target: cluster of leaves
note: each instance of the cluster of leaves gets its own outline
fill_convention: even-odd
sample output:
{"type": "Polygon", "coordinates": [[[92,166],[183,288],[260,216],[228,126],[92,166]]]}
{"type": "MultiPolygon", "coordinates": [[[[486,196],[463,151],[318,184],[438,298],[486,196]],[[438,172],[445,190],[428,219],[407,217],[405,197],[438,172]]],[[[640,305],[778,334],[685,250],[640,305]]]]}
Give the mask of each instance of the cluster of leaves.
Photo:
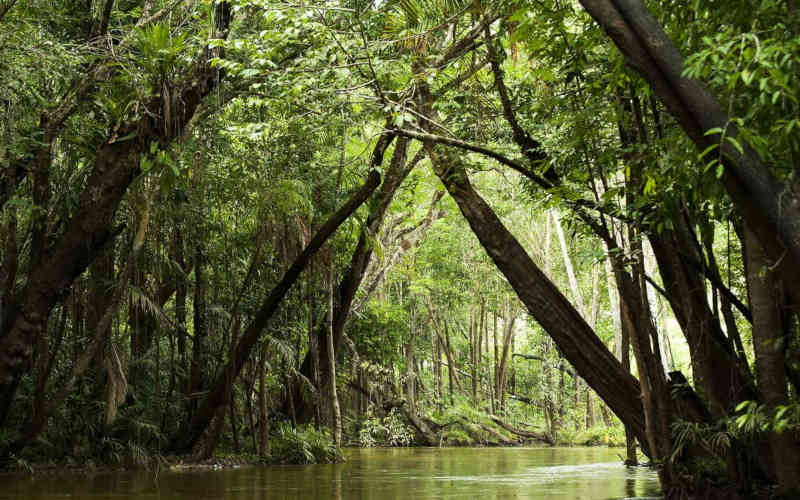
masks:
{"type": "Polygon", "coordinates": [[[336,461],[338,453],[330,435],[327,431],[319,431],[310,426],[292,427],[288,422],[281,422],[271,440],[271,454],[270,461],[274,463],[289,464],[306,464],[329,463],[336,461]]]}
{"type": "Polygon", "coordinates": [[[404,421],[395,407],[391,411],[382,418],[374,415],[369,411],[363,418],[358,434],[358,441],[361,447],[366,447],[384,446],[399,447],[408,446],[413,443],[414,435],[412,430],[404,421]]]}

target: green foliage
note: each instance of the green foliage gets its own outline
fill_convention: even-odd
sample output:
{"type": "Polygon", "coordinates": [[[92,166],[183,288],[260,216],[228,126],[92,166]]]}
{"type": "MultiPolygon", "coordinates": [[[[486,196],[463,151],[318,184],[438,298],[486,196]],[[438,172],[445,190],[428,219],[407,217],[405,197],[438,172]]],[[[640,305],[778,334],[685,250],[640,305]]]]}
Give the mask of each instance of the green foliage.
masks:
{"type": "Polygon", "coordinates": [[[110,437],[106,437],[100,441],[97,455],[103,462],[128,468],[147,469],[158,469],[165,465],[166,461],[160,454],[153,454],[153,452],[138,442],[129,440],[125,441],[110,437]]]}
{"type": "Polygon", "coordinates": [[[625,445],[625,436],[624,429],[620,424],[608,427],[602,426],[597,426],[587,429],[581,429],[577,430],[570,428],[564,429],[558,434],[559,444],[572,445],[621,447],[625,445]]]}
{"type": "Polygon", "coordinates": [[[381,418],[368,413],[362,421],[358,434],[358,441],[360,445],[364,447],[387,446],[395,447],[400,446],[408,446],[412,443],[414,436],[412,428],[406,424],[395,407],[388,414],[381,418]]]}
{"type": "Polygon", "coordinates": [[[274,463],[289,464],[305,464],[328,463],[336,461],[337,457],[337,452],[330,435],[327,431],[318,431],[311,426],[292,427],[289,423],[281,422],[278,426],[275,434],[271,437],[270,446],[271,455],[269,460],[274,463]]]}
{"type": "Polygon", "coordinates": [[[779,175],[792,175],[791,169],[781,166],[800,150],[800,120],[800,82],[797,69],[800,64],[800,38],[792,35],[793,29],[781,12],[786,8],[779,2],[761,2],[756,15],[763,21],[755,22],[748,30],[736,25],[727,26],[713,33],[702,36],[700,48],[687,58],[686,75],[706,81],[717,89],[732,111],[730,122],[736,125],[741,138],[726,137],[736,149],[741,149],[740,140],[745,140],[765,159],[776,166],[779,175]]]}
{"type": "Polygon", "coordinates": [[[172,34],[168,23],[159,22],[144,28],[138,28],[135,34],[135,45],[141,56],[136,59],[143,70],[150,75],[154,83],[161,83],[174,77],[179,69],[179,63],[184,55],[188,48],[187,33],[172,34]]]}
{"type": "Polygon", "coordinates": [[[746,435],[761,432],[793,433],[800,430],[800,403],[795,402],[785,405],[778,405],[771,412],[765,404],[758,404],[753,401],[746,401],[739,404],[736,409],[737,414],[733,417],[733,428],[746,435]]]}
{"type": "Polygon", "coordinates": [[[444,431],[442,435],[442,442],[452,446],[469,446],[474,444],[473,439],[462,429],[453,427],[455,428],[449,428],[444,431]]]}
{"type": "Polygon", "coordinates": [[[790,435],[800,429],[800,405],[794,403],[784,406],[780,406],[771,411],[764,405],[751,401],[745,401],[738,405],[734,416],[713,424],[705,424],[680,421],[674,423],[672,427],[673,449],[673,459],[690,447],[695,446],[700,447],[708,452],[710,456],[716,457],[718,461],[724,463],[734,439],[744,442],[753,442],[763,438],[764,433],[770,432],[783,433],[790,435]]]}
{"type": "Polygon", "coordinates": [[[427,54],[432,43],[433,32],[442,21],[469,6],[471,2],[464,0],[436,0],[430,1],[408,0],[391,0],[385,3],[384,9],[387,13],[385,17],[384,33],[386,38],[396,42],[398,46],[422,54],[427,54]]]}
{"type": "MultiPolygon", "coordinates": [[[[470,181],[548,277],[574,303],[579,293],[598,313],[591,320],[598,337],[610,347],[616,333],[613,285],[606,285],[604,246],[574,209],[626,236],[668,235],[684,219],[711,241],[722,279],[738,297],[747,296],[742,249],[734,232],[742,219],[721,188],[724,170],[716,146],[699,154],[590,17],[569,2],[422,0],[296,4],[266,0],[234,1],[235,21],[226,40],[214,27],[214,2],[181,2],[157,22],[136,26],[142,8],[129,2],[115,4],[107,37],[90,38],[96,20],[77,3],[32,1],[17,5],[0,32],[3,120],[0,178],[6,187],[8,159],[21,159],[27,173],[31,153],[50,151],[48,202],[35,201],[37,180],[26,178],[1,208],[0,241],[18,240],[20,271],[9,287],[10,296],[23,297],[32,275],[31,234],[44,217],[50,245],[57,245],[65,227],[74,224],[78,200],[104,194],[82,190],[95,171],[98,150],[134,148],[133,161],[144,174],[129,190],[103,234],[114,234],[109,274],[98,279],[93,267],[60,289],[29,371],[19,381],[19,397],[0,433],[0,448],[18,438],[38,397],[54,395],[92,339],[97,287],[117,286],[141,208],[136,194],[161,183],[142,253],[116,310],[108,342],[118,350],[131,385],[114,424],[105,425],[104,368],[99,361],[49,420],[49,427],[18,462],[54,457],[76,463],[105,462],[143,467],[157,466],[161,452],[185,426],[213,379],[232,358],[234,338],[247,328],[262,303],[321,224],[375,167],[385,177],[397,138],[377,166],[369,156],[388,118],[410,130],[425,122],[416,100],[424,82],[436,95],[437,133],[479,145],[525,164],[503,113],[481,34],[464,55],[421,74],[418,68],[448,52],[486,13],[502,17],[490,25],[517,120],[548,158],[530,167],[542,176],[558,175],[557,187],[546,189],[478,154],[448,149],[446,154],[465,163],[470,181]],[[151,141],[136,149],[141,133],[185,112],[201,82],[193,80],[207,59],[219,70],[216,90],[202,101],[187,128],[172,145],[151,141]],[[51,144],[46,144],[39,122],[77,88],[88,68],[100,75],[80,99],[51,144]],[[578,284],[573,292],[553,229],[553,210],[560,214],[578,284]],[[621,140],[623,128],[639,129],[625,107],[636,103],[646,138],[636,143],[621,140]],[[142,120],[136,131],[116,136],[120,123],[142,120]]],[[[510,435],[486,416],[492,410],[508,422],[543,429],[546,408],[558,407],[558,439],[561,444],[623,445],[622,426],[584,428],[585,404],[558,350],[534,321],[519,313],[510,353],[536,354],[538,361],[509,360],[510,389],[531,399],[530,405],[506,399],[504,407],[488,402],[486,381],[495,374],[493,320],[502,325],[522,308],[449,195],[430,201],[443,186],[424,159],[407,178],[388,208],[383,227],[366,235],[373,253],[347,325],[340,379],[401,396],[417,367],[419,413],[441,426],[442,444],[473,445],[510,435]],[[455,367],[443,367],[442,393],[435,398],[434,353],[446,327],[455,367]],[[478,312],[483,310],[488,352],[475,360],[470,338],[477,330],[478,312]],[[464,392],[448,396],[447,370],[457,371],[464,392]],[[476,402],[469,393],[472,374],[480,378],[476,402]]],[[[740,152],[746,140],[787,186],[795,185],[800,147],[800,40],[783,1],[711,3],[677,0],[650,4],[688,56],[685,74],[709,84],[730,114],[730,126],[708,131],[740,152]]],[[[311,349],[309,332],[324,328],[331,275],[336,286],[351,268],[350,257],[368,218],[369,201],[326,244],[288,295],[236,381],[230,414],[238,414],[239,447],[254,452],[248,439],[262,424],[254,396],[265,396],[272,426],[272,463],[326,463],[337,458],[328,432],[288,426],[284,397],[293,383],[317,402],[325,393],[299,365],[311,349]]],[[[719,477],[732,440],[800,429],[800,407],[795,403],[770,410],[754,403],[740,406],[730,419],[711,426],[680,422],[672,427],[675,457],[696,446],[708,451],[711,458],[685,473],[719,477]]],[[[415,434],[397,411],[379,417],[371,412],[353,417],[348,434],[362,446],[410,446],[415,434]]],[[[653,303],[659,327],[685,351],[666,301],[653,303]]],[[[646,257],[628,249],[616,253],[628,266],[643,259],[648,276],[659,279],[646,257]]],[[[737,316],[746,350],[751,345],[748,322],[737,316]]],[[[232,450],[234,436],[225,425],[219,446],[232,450]]],[[[679,355],[676,364],[690,365],[688,355],[679,355]]],[[[421,147],[414,140],[409,157],[421,147]]]]}
{"type": "Polygon", "coordinates": [[[722,424],[710,424],[682,421],[677,421],[672,424],[671,430],[673,442],[673,452],[671,458],[673,460],[686,450],[693,446],[699,447],[705,450],[712,456],[718,457],[722,461],[730,448],[733,435],[726,425],[722,424]]]}

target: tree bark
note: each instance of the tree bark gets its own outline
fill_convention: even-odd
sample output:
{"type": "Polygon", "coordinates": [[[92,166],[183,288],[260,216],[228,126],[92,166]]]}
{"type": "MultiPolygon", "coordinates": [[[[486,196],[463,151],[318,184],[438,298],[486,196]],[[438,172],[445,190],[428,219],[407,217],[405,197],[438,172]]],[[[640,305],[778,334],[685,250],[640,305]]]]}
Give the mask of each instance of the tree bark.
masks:
{"type": "Polygon", "coordinates": [[[512,358],[509,356],[514,339],[515,333],[514,325],[517,318],[517,312],[511,308],[510,299],[508,300],[507,313],[505,319],[504,330],[502,334],[502,352],[500,359],[497,395],[501,403],[501,408],[504,408],[504,397],[508,383],[509,361],[512,358]]]}
{"type": "Polygon", "coordinates": [[[514,434],[527,439],[532,439],[552,445],[554,445],[555,441],[545,433],[538,433],[516,428],[503,421],[498,417],[494,415],[490,415],[491,420],[504,429],[514,434]]]}
{"type": "Polygon", "coordinates": [[[328,324],[327,347],[327,360],[330,377],[329,382],[332,413],[333,441],[338,451],[342,444],[342,420],[336,384],[336,368],[334,338],[334,323],[333,319],[334,303],[334,261],[331,257],[329,279],[328,324]]]}
{"type": "Polygon", "coordinates": [[[77,356],[70,372],[65,381],[64,385],[48,402],[36,418],[29,421],[21,436],[16,440],[0,450],[0,457],[16,454],[22,450],[44,430],[48,418],[64,401],[73,391],[75,386],[90,367],[92,362],[96,359],[109,339],[112,321],[134,271],[136,260],[144,244],[145,235],[150,221],[151,200],[145,195],[145,204],[140,215],[138,225],[126,264],[120,274],[117,285],[103,312],[89,328],[93,335],[89,346],[77,356]]]}
{"type": "MultiPolygon", "coordinates": [[[[766,405],[768,418],[773,418],[779,406],[786,406],[789,402],[786,373],[784,366],[784,352],[785,346],[781,346],[782,335],[787,327],[785,313],[782,309],[784,294],[781,284],[781,278],[773,269],[755,233],[745,224],[745,238],[746,248],[744,253],[747,260],[746,268],[750,308],[753,315],[752,332],[756,371],[758,378],[758,388],[766,405]]],[[[769,431],[768,438],[780,493],[784,495],[800,493],[800,446],[795,434],[790,431],[780,431],[774,428],[769,431]]]]}
{"type": "Polygon", "coordinates": [[[417,374],[415,368],[415,357],[414,353],[416,332],[415,317],[416,310],[413,295],[410,295],[409,337],[405,347],[406,375],[406,392],[408,408],[410,412],[417,414],[416,395],[417,374]]]}
{"type": "Polygon", "coordinates": [[[206,385],[206,371],[209,359],[206,353],[206,339],[208,332],[206,323],[207,319],[207,303],[206,299],[207,287],[205,275],[205,260],[202,236],[198,236],[195,242],[195,251],[194,260],[195,280],[193,305],[194,317],[193,321],[194,329],[192,340],[192,354],[189,391],[191,410],[195,409],[197,402],[196,396],[203,391],[206,385]]]}
{"type": "Polygon", "coordinates": [[[260,456],[268,456],[270,453],[269,438],[269,415],[267,402],[266,385],[266,366],[267,348],[266,345],[262,348],[257,367],[258,373],[259,388],[258,399],[259,422],[258,433],[258,446],[257,451],[260,456]]]}

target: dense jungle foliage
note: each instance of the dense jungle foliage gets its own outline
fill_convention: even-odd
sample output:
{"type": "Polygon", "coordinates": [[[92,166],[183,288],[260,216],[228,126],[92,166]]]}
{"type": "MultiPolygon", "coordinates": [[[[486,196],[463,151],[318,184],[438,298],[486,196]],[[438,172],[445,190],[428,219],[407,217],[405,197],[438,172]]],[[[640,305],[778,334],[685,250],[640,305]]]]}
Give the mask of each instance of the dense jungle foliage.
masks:
{"type": "Polygon", "coordinates": [[[658,469],[667,498],[798,498],[800,483],[800,12],[794,0],[733,1],[549,0],[417,0],[289,2],[266,0],[0,0],[0,457],[8,467],[52,462],[145,465],[166,456],[211,457],[217,452],[247,454],[272,462],[310,463],[337,459],[339,446],[514,444],[521,441],[626,445],[628,464],[642,458],[658,469]]]}

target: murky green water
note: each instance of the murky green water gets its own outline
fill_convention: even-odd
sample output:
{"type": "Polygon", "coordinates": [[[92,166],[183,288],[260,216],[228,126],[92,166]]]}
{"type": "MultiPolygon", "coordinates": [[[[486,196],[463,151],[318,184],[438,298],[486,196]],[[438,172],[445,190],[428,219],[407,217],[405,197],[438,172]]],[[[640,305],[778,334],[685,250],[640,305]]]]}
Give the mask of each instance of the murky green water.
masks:
{"type": "Polygon", "coordinates": [[[625,468],[617,456],[620,450],[603,448],[415,448],[411,449],[355,449],[346,451],[347,463],[333,465],[256,467],[213,471],[162,472],[156,480],[152,473],[137,472],[26,476],[0,476],[0,499],[67,499],[254,500],[277,499],[348,499],[371,500],[412,499],[471,499],[490,500],[509,499],[598,500],[658,496],[659,486],[655,473],[642,468],[625,468]]]}

